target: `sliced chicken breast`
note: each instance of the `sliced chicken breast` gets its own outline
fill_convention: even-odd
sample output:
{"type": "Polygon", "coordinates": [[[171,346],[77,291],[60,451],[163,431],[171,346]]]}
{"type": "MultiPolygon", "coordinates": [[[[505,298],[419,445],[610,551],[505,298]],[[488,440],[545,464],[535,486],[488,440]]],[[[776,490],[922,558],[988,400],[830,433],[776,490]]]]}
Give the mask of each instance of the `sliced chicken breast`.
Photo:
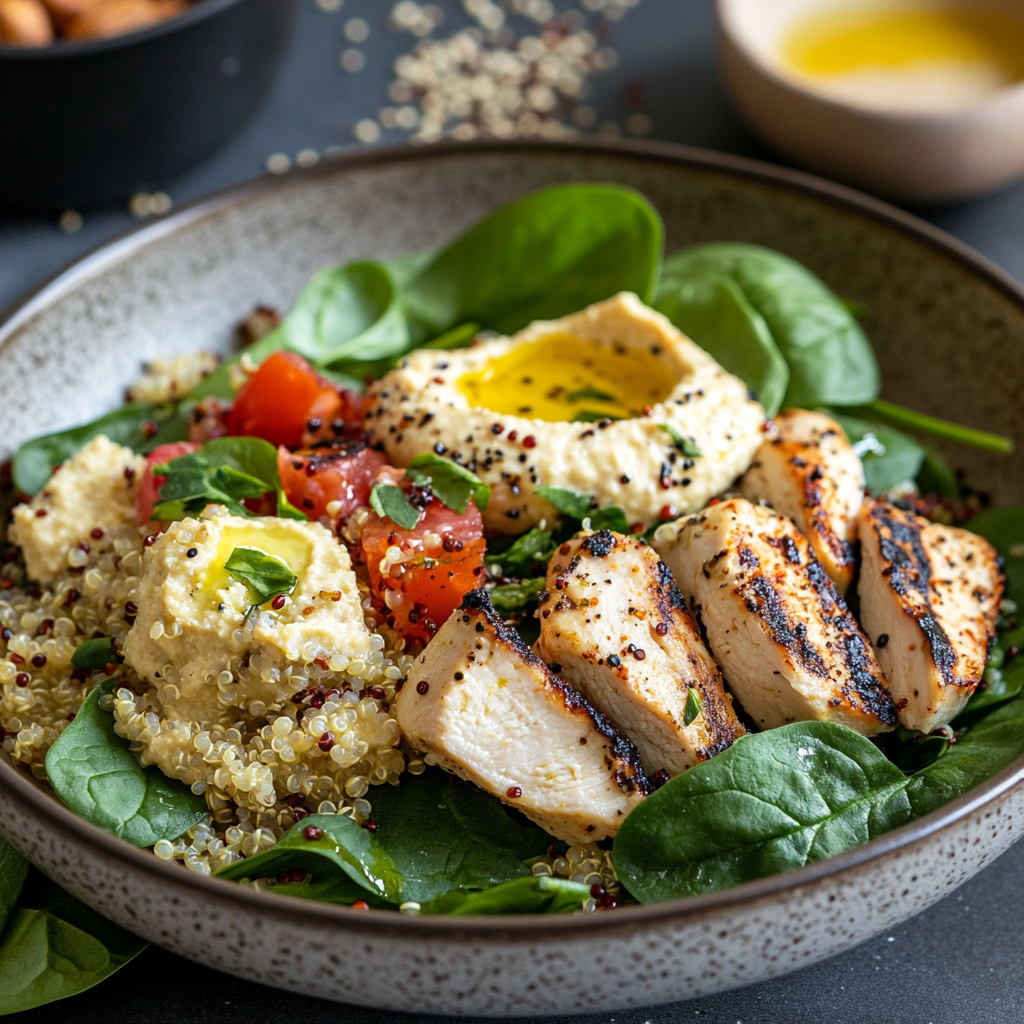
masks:
{"type": "Polygon", "coordinates": [[[840,594],[844,594],[852,581],[855,567],[854,550],[858,512],[863,501],[865,483],[862,463],[836,421],[820,413],[794,408],[775,416],[776,433],[762,444],[739,486],[743,495],[753,501],[765,500],[777,511],[791,518],[809,541],[813,552],[835,584],[840,594]]]}
{"type": "Polygon", "coordinates": [[[899,710],[900,723],[926,733],[954,719],[982,680],[1004,585],[996,550],[984,539],[965,530],[933,523],[889,503],[877,501],[864,505],[860,523],[862,565],[858,587],[862,623],[873,641],[899,710]]]}
{"type": "Polygon", "coordinates": [[[740,498],[718,503],[661,531],[656,546],[703,624],[711,650],[746,712],[764,729],[804,720],[830,720],[850,727],[867,736],[894,728],[897,720],[896,709],[871,646],[803,536],[788,517],[740,498]]]}
{"type": "Polygon", "coordinates": [[[438,631],[397,696],[394,708],[404,738],[415,748],[432,753],[447,768],[516,808],[556,837],[572,844],[613,836],[628,813],[650,790],[634,745],[576,691],[558,679],[493,610],[485,591],[473,591],[438,631]]]}
{"type": "Polygon", "coordinates": [[[725,693],[720,671],[701,640],[697,627],[669,570],[650,547],[639,540],[604,531],[563,544],[549,564],[546,587],[540,601],[541,632],[537,647],[546,662],[633,739],[648,775],[664,772],[671,777],[727,748],[744,732],[725,693]],[[687,723],[688,698],[691,721],[687,723]]]}

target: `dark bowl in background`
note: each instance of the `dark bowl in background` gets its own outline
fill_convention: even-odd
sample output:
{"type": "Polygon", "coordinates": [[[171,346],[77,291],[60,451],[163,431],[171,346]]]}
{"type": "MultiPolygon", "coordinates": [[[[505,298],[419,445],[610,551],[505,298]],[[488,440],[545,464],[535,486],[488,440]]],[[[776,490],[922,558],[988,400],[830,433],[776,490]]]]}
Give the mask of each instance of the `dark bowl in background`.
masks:
{"type": "Polygon", "coordinates": [[[299,0],[199,0],[187,13],[140,32],[114,38],[79,42],[59,41],[43,49],[0,46],[0,208],[25,210],[55,210],[95,207],[153,187],[200,161],[240,128],[269,92],[288,45],[299,0]]]}

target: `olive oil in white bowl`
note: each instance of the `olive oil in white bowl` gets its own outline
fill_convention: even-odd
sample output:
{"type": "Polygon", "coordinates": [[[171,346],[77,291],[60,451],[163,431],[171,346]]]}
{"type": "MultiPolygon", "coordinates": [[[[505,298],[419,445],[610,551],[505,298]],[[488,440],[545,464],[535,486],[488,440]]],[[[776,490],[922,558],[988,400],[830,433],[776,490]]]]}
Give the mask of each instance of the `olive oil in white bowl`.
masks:
{"type": "Polygon", "coordinates": [[[953,200],[983,193],[1024,174],[1024,0],[719,0],[718,9],[726,74],[737,103],[758,132],[788,158],[820,172],[899,200],[925,202],[953,200]]]}

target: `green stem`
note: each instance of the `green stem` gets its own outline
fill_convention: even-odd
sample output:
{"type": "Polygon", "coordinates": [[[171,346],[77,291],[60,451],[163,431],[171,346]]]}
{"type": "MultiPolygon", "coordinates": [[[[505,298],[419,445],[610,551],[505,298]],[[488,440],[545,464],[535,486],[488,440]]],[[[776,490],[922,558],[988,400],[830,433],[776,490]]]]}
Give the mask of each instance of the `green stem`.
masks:
{"type": "Polygon", "coordinates": [[[863,408],[864,412],[872,414],[880,420],[894,426],[906,428],[986,450],[1001,453],[1012,453],[1014,446],[1012,440],[1003,436],[957,424],[908,409],[883,399],[878,399],[863,408]]]}

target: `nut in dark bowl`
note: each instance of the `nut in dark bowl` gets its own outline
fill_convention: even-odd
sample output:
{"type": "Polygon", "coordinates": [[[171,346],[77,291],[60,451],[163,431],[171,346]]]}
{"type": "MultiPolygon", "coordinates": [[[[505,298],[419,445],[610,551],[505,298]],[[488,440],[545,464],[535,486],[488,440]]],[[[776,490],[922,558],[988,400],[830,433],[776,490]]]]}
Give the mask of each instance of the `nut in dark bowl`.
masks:
{"type": "Polygon", "coordinates": [[[69,0],[48,4],[45,12],[24,0],[7,0],[0,8],[0,136],[5,140],[7,157],[0,166],[0,204],[8,208],[53,210],[100,205],[157,184],[195,164],[239,129],[268,93],[288,45],[297,0],[157,0],[107,0],[71,14],[69,0]],[[36,45],[14,45],[11,33],[17,31],[25,43],[32,31],[36,45]],[[46,43],[56,30],[65,34],[46,43]]]}

